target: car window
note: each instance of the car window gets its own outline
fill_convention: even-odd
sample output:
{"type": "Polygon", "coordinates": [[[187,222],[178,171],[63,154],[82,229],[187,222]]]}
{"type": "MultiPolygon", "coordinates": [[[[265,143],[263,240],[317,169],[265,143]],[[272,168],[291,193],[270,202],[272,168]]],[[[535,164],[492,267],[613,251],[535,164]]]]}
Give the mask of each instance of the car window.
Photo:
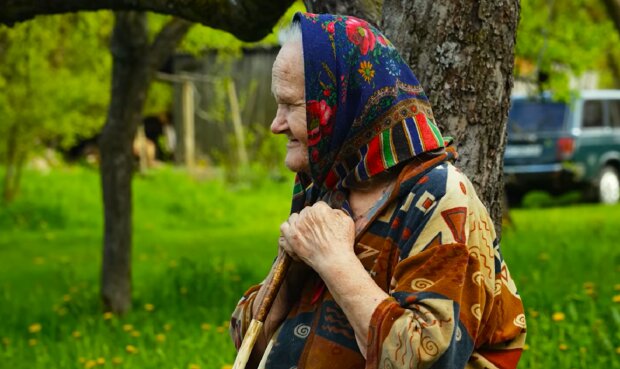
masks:
{"type": "Polygon", "coordinates": [[[608,102],[610,118],[610,123],[611,127],[616,128],[620,128],[620,100],[609,100],[608,102]]]}
{"type": "Polygon", "coordinates": [[[604,127],[603,112],[603,107],[602,100],[587,100],[584,102],[583,113],[583,123],[582,127],[585,128],[604,127]]]}
{"type": "Polygon", "coordinates": [[[518,99],[514,99],[509,112],[508,123],[508,133],[527,133],[554,132],[563,130],[567,111],[567,105],[562,102],[555,102],[518,99]]]}

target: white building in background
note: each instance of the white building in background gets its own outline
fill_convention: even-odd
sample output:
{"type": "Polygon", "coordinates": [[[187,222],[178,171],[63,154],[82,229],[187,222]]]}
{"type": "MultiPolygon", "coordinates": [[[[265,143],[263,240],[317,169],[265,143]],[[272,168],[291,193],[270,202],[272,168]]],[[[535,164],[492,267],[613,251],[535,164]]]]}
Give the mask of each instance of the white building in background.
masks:
{"type": "MultiPolygon", "coordinates": [[[[570,78],[569,86],[571,90],[591,90],[599,88],[600,77],[598,72],[592,71],[588,71],[577,77],[571,75],[570,78]]],[[[529,81],[519,79],[515,79],[512,94],[515,95],[532,95],[537,93],[537,85],[529,81]]]]}

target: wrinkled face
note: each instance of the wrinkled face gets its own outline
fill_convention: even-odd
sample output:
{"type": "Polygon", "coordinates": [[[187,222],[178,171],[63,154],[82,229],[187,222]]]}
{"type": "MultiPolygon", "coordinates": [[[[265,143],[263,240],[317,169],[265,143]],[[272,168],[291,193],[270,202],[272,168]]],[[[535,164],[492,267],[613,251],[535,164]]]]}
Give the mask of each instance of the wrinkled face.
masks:
{"type": "Polygon", "coordinates": [[[301,42],[287,42],[281,49],[274,63],[272,71],[272,91],[278,106],[276,116],[271,125],[271,131],[275,134],[283,134],[288,137],[287,152],[285,164],[291,171],[298,172],[304,171],[309,173],[308,142],[306,114],[304,74],[301,42]]]}

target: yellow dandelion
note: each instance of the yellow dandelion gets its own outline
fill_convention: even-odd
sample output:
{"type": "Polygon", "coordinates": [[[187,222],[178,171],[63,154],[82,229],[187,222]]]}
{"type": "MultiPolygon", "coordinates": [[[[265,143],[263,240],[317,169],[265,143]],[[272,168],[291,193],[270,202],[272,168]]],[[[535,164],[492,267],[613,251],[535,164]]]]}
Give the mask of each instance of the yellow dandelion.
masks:
{"type": "Polygon", "coordinates": [[[40,332],[42,328],[41,324],[37,323],[33,323],[28,327],[28,331],[31,333],[36,333],[40,332]]]}
{"type": "Polygon", "coordinates": [[[208,331],[212,329],[210,328],[212,328],[210,324],[206,323],[202,323],[201,325],[201,329],[205,331],[208,331]]]}
{"type": "Polygon", "coordinates": [[[104,365],[106,361],[105,362],[105,358],[102,357],[98,357],[96,361],[98,365],[104,365]]]}
{"type": "Polygon", "coordinates": [[[597,296],[596,295],[596,291],[593,289],[587,288],[589,289],[585,289],[586,296],[587,295],[591,297],[597,296]]]}
{"type": "Polygon", "coordinates": [[[110,320],[113,318],[114,314],[111,312],[105,312],[103,315],[103,319],[106,320],[110,320]]]}
{"type": "Polygon", "coordinates": [[[166,337],[165,335],[160,333],[155,336],[156,341],[160,343],[166,342],[165,341],[166,337]]]}
{"type": "Polygon", "coordinates": [[[97,364],[98,363],[94,360],[88,360],[84,365],[85,368],[88,369],[95,367],[97,364]]]}
{"type": "Polygon", "coordinates": [[[144,309],[148,312],[152,312],[154,309],[155,308],[153,304],[148,303],[144,305],[144,309]]]}
{"type": "Polygon", "coordinates": [[[612,297],[612,301],[616,303],[620,303],[620,295],[616,295],[612,297]]]}
{"type": "Polygon", "coordinates": [[[131,345],[127,345],[126,348],[125,347],[127,353],[131,354],[135,354],[139,351],[138,350],[135,346],[131,345]]]}
{"type": "Polygon", "coordinates": [[[165,323],[163,327],[165,331],[170,331],[172,329],[172,325],[169,323],[165,323]]]}
{"type": "Polygon", "coordinates": [[[530,346],[528,344],[524,344],[523,346],[523,350],[526,351],[530,349],[530,346]]]}
{"type": "Polygon", "coordinates": [[[616,291],[620,291],[620,284],[615,284],[614,286],[614,290],[616,291]]]}
{"type": "Polygon", "coordinates": [[[232,369],[233,367],[232,365],[228,364],[227,364],[221,367],[223,368],[220,369],[232,369]]]}
{"type": "Polygon", "coordinates": [[[112,358],[112,362],[114,365],[118,365],[122,364],[123,361],[122,358],[118,357],[114,357],[112,358]]]}
{"type": "Polygon", "coordinates": [[[32,338],[28,340],[28,345],[32,347],[33,346],[37,345],[38,341],[36,339],[32,338]]]}
{"type": "Polygon", "coordinates": [[[9,346],[11,341],[10,340],[8,337],[3,337],[2,340],[2,344],[5,346],[9,346]]]}
{"type": "Polygon", "coordinates": [[[583,288],[586,289],[593,289],[595,286],[596,285],[592,282],[584,282],[583,284],[583,288]]]}
{"type": "Polygon", "coordinates": [[[86,361],[87,360],[83,357],[79,357],[78,360],[79,363],[84,364],[86,361]]]}
{"type": "Polygon", "coordinates": [[[367,61],[362,61],[360,64],[360,69],[359,67],[358,71],[363,78],[368,82],[370,82],[374,77],[375,72],[371,63],[367,61]]]}
{"type": "Polygon", "coordinates": [[[189,290],[185,287],[181,287],[180,289],[180,293],[183,295],[186,295],[188,291],[189,290]]]}
{"type": "Polygon", "coordinates": [[[200,369],[200,366],[196,364],[189,364],[188,369],[200,369]]]}
{"type": "Polygon", "coordinates": [[[133,325],[129,324],[124,324],[122,327],[123,331],[128,332],[132,331],[133,329],[133,325]]]}
{"type": "Polygon", "coordinates": [[[139,331],[133,330],[135,331],[133,331],[129,334],[133,337],[139,337],[141,335],[139,331]]]}
{"type": "Polygon", "coordinates": [[[618,353],[620,356],[620,346],[618,347],[617,347],[615,351],[617,355],[618,353]]]}
{"type": "Polygon", "coordinates": [[[219,333],[223,333],[225,332],[227,327],[219,326],[216,329],[216,331],[219,333]]]}
{"type": "Polygon", "coordinates": [[[562,343],[562,345],[561,343],[558,347],[558,349],[562,351],[566,351],[568,348],[568,346],[567,345],[562,343]]]}
{"type": "Polygon", "coordinates": [[[78,339],[81,337],[82,337],[82,336],[81,332],[77,331],[73,331],[71,335],[75,338],[78,339]]]}
{"type": "Polygon", "coordinates": [[[535,310],[531,309],[529,311],[529,317],[533,318],[537,318],[539,316],[539,312],[535,310]]]}
{"type": "Polygon", "coordinates": [[[565,314],[561,312],[556,312],[552,314],[552,320],[557,322],[565,320],[565,314]]]}
{"type": "Polygon", "coordinates": [[[71,301],[71,296],[69,294],[65,294],[64,296],[63,294],[63,301],[67,302],[71,301]]]}

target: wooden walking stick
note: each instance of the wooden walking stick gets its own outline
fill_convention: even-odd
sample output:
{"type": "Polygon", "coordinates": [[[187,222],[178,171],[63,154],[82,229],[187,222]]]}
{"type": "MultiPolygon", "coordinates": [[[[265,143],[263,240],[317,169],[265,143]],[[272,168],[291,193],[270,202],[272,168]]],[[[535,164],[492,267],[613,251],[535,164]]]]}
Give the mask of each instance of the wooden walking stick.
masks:
{"type": "Polygon", "coordinates": [[[256,316],[253,318],[245,335],[233,365],[233,369],[244,369],[258,337],[262,330],[263,325],[281,286],[286,276],[289,267],[291,263],[291,258],[286,253],[282,253],[278,258],[274,267],[274,272],[271,280],[268,285],[264,296],[259,306],[256,316]]]}

